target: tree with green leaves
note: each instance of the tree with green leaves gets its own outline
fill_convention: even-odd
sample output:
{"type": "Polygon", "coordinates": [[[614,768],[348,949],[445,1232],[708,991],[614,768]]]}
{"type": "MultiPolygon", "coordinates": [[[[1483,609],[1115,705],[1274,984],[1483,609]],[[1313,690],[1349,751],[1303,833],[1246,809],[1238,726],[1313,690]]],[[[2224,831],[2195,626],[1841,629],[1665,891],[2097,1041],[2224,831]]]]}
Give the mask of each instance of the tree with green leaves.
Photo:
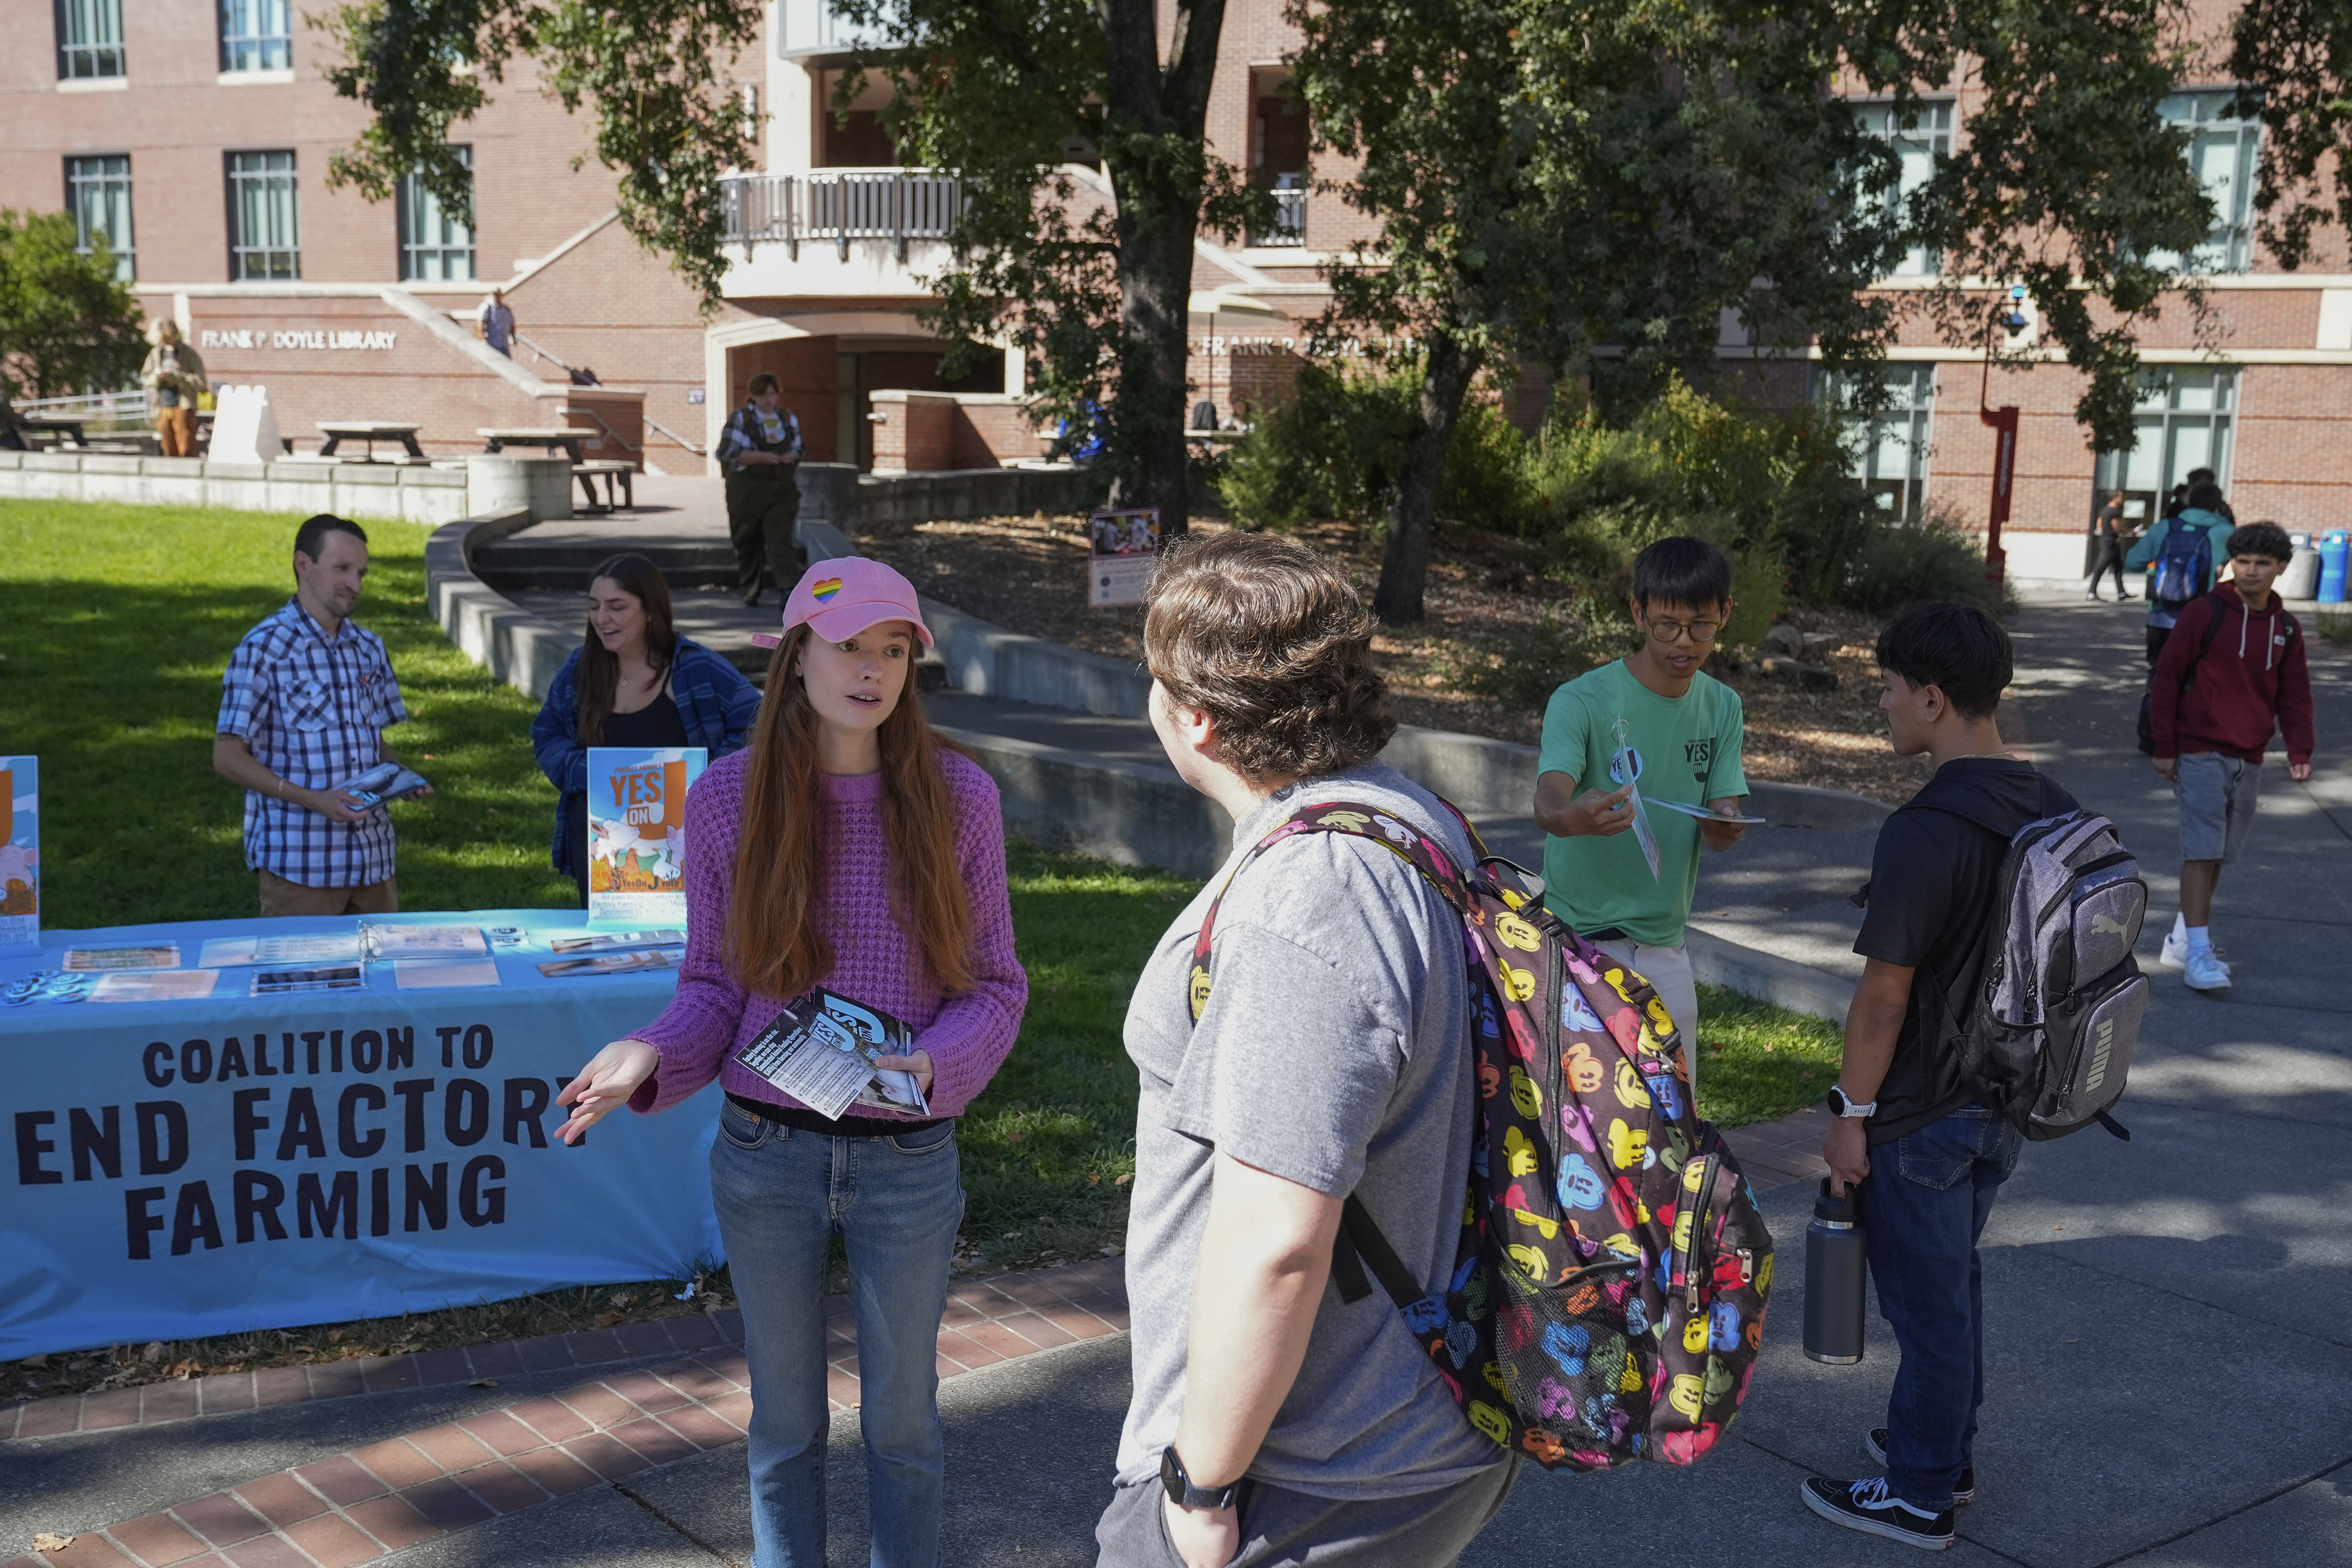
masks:
{"type": "Polygon", "coordinates": [[[2352,5],[2341,0],[2246,0],[2231,21],[2229,65],[2242,92],[2234,112],[2261,118],[2263,127],[2256,195],[2260,238],[2284,268],[2293,271],[2313,258],[2324,230],[2339,225],[2352,237],[2352,5]]]}
{"type": "Polygon", "coordinates": [[[2009,282],[2023,281],[2042,311],[2042,334],[2092,380],[2078,412],[2097,445],[2127,444],[2137,374],[2134,339],[2180,280],[2148,258],[2201,241],[2211,213],[2183,160],[2184,134],[2158,113],[2179,72],[2176,0],[2095,0],[2082,6],[1968,8],[1949,0],[1855,3],[1671,0],[1641,8],[1590,0],[1355,0],[1342,7],[1292,1],[1289,16],[1305,38],[1295,63],[1320,149],[1363,165],[1343,194],[1381,224],[1378,241],[1334,271],[1335,317],[1412,339],[1425,372],[1420,418],[1392,504],[1376,612],[1392,625],[1421,619],[1436,493],[1452,426],[1478,372],[1528,361],[1587,379],[1603,416],[1623,419],[1675,374],[1701,386],[1723,384],[1720,321],[1736,310],[1763,358],[1815,355],[1831,370],[1872,370],[1901,321],[1895,299],[1869,288],[1911,246],[1941,252],[1945,282],[1920,300],[1950,341],[2009,349],[1997,326],[2009,282]],[[1964,82],[1979,93],[1960,150],[1941,158],[1927,188],[1894,202],[1899,169],[1888,142],[1864,130],[1850,98],[1884,100],[1899,127],[1930,97],[1964,82]]]}
{"type": "Polygon", "coordinates": [[[127,285],[116,279],[116,263],[101,239],[87,254],[78,250],[77,228],[71,215],[24,213],[0,208],[0,388],[14,396],[40,398],[121,388],[136,377],[144,352],[142,314],[127,285]]]}

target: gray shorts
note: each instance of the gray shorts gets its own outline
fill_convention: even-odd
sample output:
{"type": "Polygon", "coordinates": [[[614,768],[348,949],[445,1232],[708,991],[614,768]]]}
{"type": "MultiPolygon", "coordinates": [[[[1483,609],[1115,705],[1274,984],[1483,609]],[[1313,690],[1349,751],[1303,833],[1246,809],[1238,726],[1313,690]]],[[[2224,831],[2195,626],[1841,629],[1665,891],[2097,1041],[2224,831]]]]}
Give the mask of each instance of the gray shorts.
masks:
{"type": "Polygon", "coordinates": [[[2262,765],[2213,752],[2180,754],[2173,787],[2179,804],[2183,860],[2218,860],[2225,865],[2235,862],[2243,849],[2256,813],[2262,773],[2262,765]]]}
{"type": "MultiPolygon", "coordinates": [[[[1302,1494],[1259,1482],[1247,1482],[1240,1502],[1243,1545],[1229,1568],[1255,1568],[1261,1564],[1312,1563],[1316,1568],[1447,1568],[1501,1510],[1520,1464],[1515,1454],[1470,1480],[1440,1491],[1396,1498],[1342,1501],[1302,1494]]],[[[1163,1508],[1166,1492],[1156,1478],[1140,1484],[1118,1488],[1096,1531],[1100,1550],[1097,1568],[1184,1568],[1167,1533],[1163,1508]]]]}

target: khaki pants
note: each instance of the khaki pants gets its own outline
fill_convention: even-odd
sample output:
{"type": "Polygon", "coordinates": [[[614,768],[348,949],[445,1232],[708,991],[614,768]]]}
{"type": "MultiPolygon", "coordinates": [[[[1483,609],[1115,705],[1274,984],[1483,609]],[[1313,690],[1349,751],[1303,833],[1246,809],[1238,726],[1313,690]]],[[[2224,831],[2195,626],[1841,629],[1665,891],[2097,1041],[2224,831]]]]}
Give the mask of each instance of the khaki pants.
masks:
{"type": "Polygon", "coordinates": [[[1593,942],[1594,946],[1633,969],[1651,984],[1681,1034],[1685,1068],[1695,1100],[1697,1092],[1698,1016],[1695,978],[1686,945],[1661,946],[1622,938],[1593,942]]]}
{"type": "Polygon", "coordinates": [[[181,406],[155,410],[154,418],[155,427],[160,438],[163,455],[166,457],[194,457],[196,423],[194,409],[184,403],[181,406]]]}
{"type": "Polygon", "coordinates": [[[362,887],[315,888],[293,882],[266,869],[258,870],[260,916],[266,918],[381,914],[397,913],[399,909],[395,878],[362,887]]]}

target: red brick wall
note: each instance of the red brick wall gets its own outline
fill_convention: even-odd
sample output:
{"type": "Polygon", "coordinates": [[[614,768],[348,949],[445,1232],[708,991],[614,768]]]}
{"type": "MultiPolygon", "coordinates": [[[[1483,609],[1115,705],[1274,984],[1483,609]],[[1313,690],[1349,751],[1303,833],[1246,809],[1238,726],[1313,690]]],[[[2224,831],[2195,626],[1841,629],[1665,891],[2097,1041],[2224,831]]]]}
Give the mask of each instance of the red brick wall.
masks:
{"type": "Polygon", "coordinates": [[[1016,403],[962,395],[958,396],[950,466],[959,468],[982,468],[1008,466],[1042,458],[1045,448],[1038,427],[1032,424],[1026,405],[1016,403]]]}
{"type": "Polygon", "coordinates": [[[728,350],[728,385],[724,392],[729,408],[740,407],[748,399],[751,376],[762,372],[777,375],[782,406],[793,413],[800,422],[804,451],[814,460],[830,461],[837,449],[838,429],[835,392],[835,338],[825,336],[772,340],[728,350]]]}
{"type": "Polygon", "coordinates": [[[921,472],[943,470],[957,466],[953,460],[957,408],[954,395],[884,389],[874,393],[873,472],[921,472]]]}

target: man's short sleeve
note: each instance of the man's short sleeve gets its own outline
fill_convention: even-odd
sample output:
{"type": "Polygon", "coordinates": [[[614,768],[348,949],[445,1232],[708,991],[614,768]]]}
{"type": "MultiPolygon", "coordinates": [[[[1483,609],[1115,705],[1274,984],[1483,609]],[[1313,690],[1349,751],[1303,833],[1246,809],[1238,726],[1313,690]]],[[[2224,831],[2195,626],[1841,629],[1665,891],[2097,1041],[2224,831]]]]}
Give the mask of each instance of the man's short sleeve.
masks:
{"type": "Polygon", "coordinates": [[[1594,782],[1588,777],[1589,719],[1587,706],[1568,684],[1556,689],[1546,709],[1539,752],[1538,773],[1558,772],[1576,779],[1580,785],[1589,786],[1594,782]]]}
{"type": "Polygon", "coordinates": [[[1896,812],[1881,826],[1874,847],[1868,905],[1853,950],[1859,955],[1906,968],[1916,968],[1926,960],[1952,913],[1956,854],[1937,813],[1915,810],[1896,812]]]}
{"type": "Polygon", "coordinates": [[[1705,801],[1746,795],[1748,792],[1742,760],[1744,739],[1744,708],[1738,694],[1727,687],[1722,693],[1722,711],[1716,731],[1709,777],[1701,798],[1705,801]]]}
{"type": "Polygon", "coordinates": [[[215,723],[215,733],[236,736],[250,743],[268,694],[267,673],[261,666],[257,641],[248,637],[233,652],[224,676],[223,698],[215,723]]]}

